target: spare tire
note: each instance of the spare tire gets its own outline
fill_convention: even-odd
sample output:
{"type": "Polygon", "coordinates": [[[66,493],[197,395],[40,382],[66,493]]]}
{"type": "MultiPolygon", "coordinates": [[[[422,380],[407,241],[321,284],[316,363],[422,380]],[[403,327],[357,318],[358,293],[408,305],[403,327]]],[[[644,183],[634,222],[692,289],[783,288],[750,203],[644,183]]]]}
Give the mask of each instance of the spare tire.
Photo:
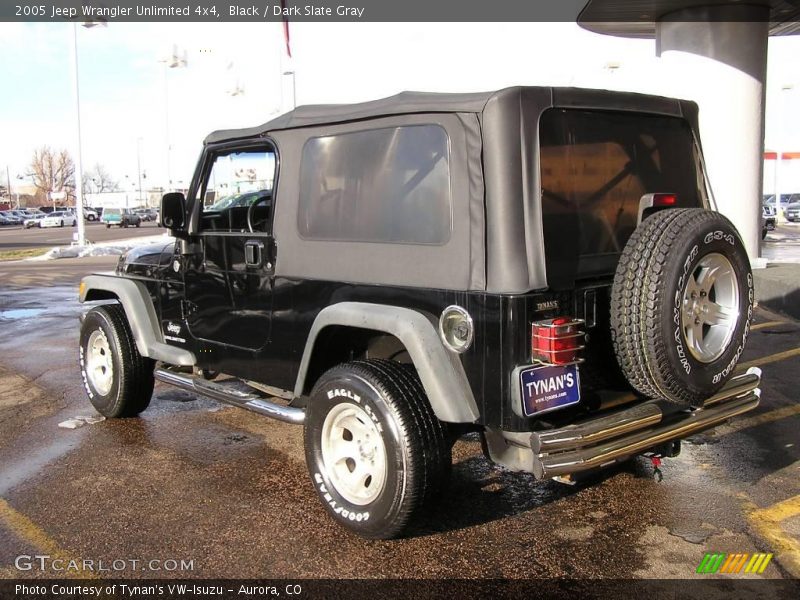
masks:
{"type": "Polygon", "coordinates": [[[749,332],[754,300],[753,281],[748,257],[736,228],[722,214],[702,209],[669,209],[658,212],[644,220],[626,244],[616,271],[612,291],[610,323],[613,345],[618,362],[629,383],[640,393],[648,397],[661,398],[683,405],[700,406],[730,378],[743,350],[749,332]]]}

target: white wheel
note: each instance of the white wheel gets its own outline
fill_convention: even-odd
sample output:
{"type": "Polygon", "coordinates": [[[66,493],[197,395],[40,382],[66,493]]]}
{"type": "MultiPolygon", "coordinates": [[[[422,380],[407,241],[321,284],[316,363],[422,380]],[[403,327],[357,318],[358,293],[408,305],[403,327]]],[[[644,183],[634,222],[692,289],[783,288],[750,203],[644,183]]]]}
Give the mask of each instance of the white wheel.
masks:
{"type": "Polygon", "coordinates": [[[106,395],[110,392],[113,383],[114,371],[113,361],[110,346],[107,338],[102,329],[95,329],[90,336],[87,345],[86,368],[86,374],[97,391],[102,395],[106,395]]]}
{"type": "Polygon", "coordinates": [[[343,403],[334,407],[325,418],[322,429],[321,448],[324,465],[337,492],[354,505],[363,506],[375,500],[383,490],[386,479],[387,464],[386,449],[381,435],[372,419],[361,407],[354,404],[343,403]]]}

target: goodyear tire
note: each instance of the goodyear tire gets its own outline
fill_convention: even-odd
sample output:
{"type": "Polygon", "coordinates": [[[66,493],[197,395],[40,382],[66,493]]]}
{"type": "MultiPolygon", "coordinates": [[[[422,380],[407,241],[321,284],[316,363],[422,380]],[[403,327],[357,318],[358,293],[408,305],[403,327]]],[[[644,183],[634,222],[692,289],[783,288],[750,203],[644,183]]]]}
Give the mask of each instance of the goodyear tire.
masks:
{"type": "Polygon", "coordinates": [[[339,524],[365,538],[385,539],[399,536],[411,521],[437,498],[451,463],[451,446],[444,425],[435,417],[416,373],[395,362],[383,360],[361,360],[339,365],[325,373],[317,382],[309,400],[304,429],[306,459],[313,485],[329,514],[339,524]]]}
{"type": "Polygon", "coordinates": [[[720,389],[731,376],[745,346],[753,311],[753,281],[748,258],[738,233],[730,221],[718,213],[701,209],[672,209],[659,212],[646,219],[631,236],[621,256],[612,288],[611,333],[617,360],[627,379],[638,392],[646,396],[665,399],[678,404],[697,406],[720,389]]]}
{"type": "Polygon", "coordinates": [[[81,328],[80,341],[80,365],[85,388],[90,401],[97,411],[107,418],[133,417],[145,410],[149,404],[154,386],[154,360],[140,356],[122,306],[118,304],[107,304],[92,309],[86,314],[81,328]]]}

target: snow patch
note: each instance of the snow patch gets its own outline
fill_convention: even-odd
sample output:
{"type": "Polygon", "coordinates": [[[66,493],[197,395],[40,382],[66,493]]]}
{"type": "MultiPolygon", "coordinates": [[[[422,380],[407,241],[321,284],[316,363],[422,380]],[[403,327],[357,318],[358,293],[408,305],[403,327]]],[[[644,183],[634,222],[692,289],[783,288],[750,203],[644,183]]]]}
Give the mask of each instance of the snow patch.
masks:
{"type": "Polygon", "coordinates": [[[173,238],[167,233],[158,235],[110,241],[93,244],[62,246],[54,247],[43,255],[26,259],[30,261],[42,261],[63,258],[78,258],[94,256],[120,255],[134,247],[168,241],[173,238]]]}

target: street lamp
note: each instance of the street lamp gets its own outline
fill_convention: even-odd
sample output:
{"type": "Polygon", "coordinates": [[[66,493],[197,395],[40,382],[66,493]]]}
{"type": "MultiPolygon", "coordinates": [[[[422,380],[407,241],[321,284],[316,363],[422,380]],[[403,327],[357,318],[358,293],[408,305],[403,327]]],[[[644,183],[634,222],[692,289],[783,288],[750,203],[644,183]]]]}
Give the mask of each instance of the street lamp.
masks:
{"type": "Polygon", "coordinates": [[[291,70],[292,71],[287,71],[283,72],[283,76],[291,76],[292,80],[292,109],[296,108],[296,75],[295,71],[291,70]]]}
{"type": "MultiPolygon", "coordinates": [[[[9,167],[10,166],[6,165],[7,189],[8,197],[13,201],[12,183],[11,182],[9,167]]],[[[16,205],[16,209],[19,210],[20,206],[19,201],[19,193],[17,193],[16,205]]]]}
{"type": "Polygon", "coordinates": [[[164,64],[164,83],[165,115],[166,160],[167,178],[166,191],[171,191],[172,187],[171,172],[171,152],[170,129],[169,106],[169,69],[186,68],[188,64],[186,51],[184,50],[183,55],[179,56],[177,45],[174,45],[170,56],[157,61],[164,64]]]}
{"type": "MultiPolygon", "coordinates": [[[[77,148],[75,159],[75,191],[78,232],[78,245],[86,244],[83,204],[83,188],[82,148],[81,133],[79,79],[79,70],[77,36],[77,23],[73,22],[70,40],[72,62],[75,111],[75,133],[77,148]]],[[[84,28],[90,28],[99,24],[105,26],[104,22],[100,23],[89,21],[82,24],[84,28]]]]}
{"type": "Polygon", "coordinates": [[[137,167],[139,190],[139,195],[138,193],[140,207],[142,203],[142,178],[141,163],[140,154],[141,142],[143,138],[139,137],[137,139],[137,167]]]}

